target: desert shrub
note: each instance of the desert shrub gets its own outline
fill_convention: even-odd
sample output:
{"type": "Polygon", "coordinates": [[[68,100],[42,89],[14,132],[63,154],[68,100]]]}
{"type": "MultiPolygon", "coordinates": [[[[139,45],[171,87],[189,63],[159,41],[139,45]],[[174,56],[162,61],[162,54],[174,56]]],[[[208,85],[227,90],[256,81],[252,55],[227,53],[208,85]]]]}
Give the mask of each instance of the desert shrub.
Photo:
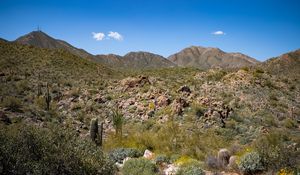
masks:
{"type": "Polygon", "coordinates": [[[58,126],[52,126],[48,128],[39,128],[35,126],[29,126],[22,124],[14,124],[7,126],[0,126],[0,166],[2,169],[2,174],[73,174],[114,174],[114,168],[113,164],[102,152],[99,147],[97,147],[88,140],[84,140],[78,139],[72,131],[67,131],[57,127],[58,126]]]}
{"type": "Polygon", "coordinates": [[[109,153],[109,155],[110,159],[114,162],[117,162],[122,163],[123,161],[126,157],[137,158],[142,156],[143,154],[142,152],[136,149],[130,148],[118,148],[113,150],[109,153]]]}
{"type": "Polygon", "coordinates": [[[36,97],[34,101],[34,104],[40,108],[41,109],[46,109],[46,107],[47,105],[45,100],[44,97],[40,96],[41,97],[36,97]]]}
{"type": "Polygon", "coordinates": [[[7,96],[9,97],[6,97],[3,101],[2,105],[10,110],[14,112],[16,112],[20,111],[21,106],[22,108],[22,103],[20,99],[17,98],[12,96],[7,96]]]}
{"type": "Polygon", "coordinates": [[[239,169],[245,174],[253,174],[260,171],[264,170],[264,168],[262,162],[261,156],[256,152],[249,152],[251,153],[247,153],[243,156],[241,158],[239,165],[239,169]]]}
{"type": "Polygon", "coordinates": [[[288,137],[288,133],[286,131],[278,130],[272,130],[271,132],[266,135],[264,135],[257,139],[255,143],[255,147],[257,151],[260,155],[262,159],[262,163],[263,163],[265,167],[271,170],[278,170],[281,168],[289,167],[290,168],[296,168],[297,164],[299,164],[300,152],[292,145],[293,141],[288,137]]]}
{"type": "Polygon", "coordinates": [[[159,155],[154,159],[156,160],[154,160],[156,164],[167,163],[171,162],[170,161],[170,159],[165,155],[159,155]]]}
{"type": "Polygon", "coordinates": [[[218,159],[214,156],[207,156],[206,161],[205,162],[207,166],[211,169],[218,169],[219,167],[218,159]]]}
{"type": "Polygon", "coordinates": [[[296,121],[289,118],[288,118],[284,120],[283,123],[283,124],[285,127],[290,129],[298,127],[297,126],[297,122],[296,121]]]}
{"type": "Polygon", "coordinates": [[[217,71],[210,73],[207,77],[208,80],[215,81],[220,81],[227,73],[225,71],[221,70],[222,71],[217,71]]]}
{"type": "Polygon", "coordinates": [[[142,158],[134,158],[125,162],[124,166],[122,170],[123,174],[126,175],[157,175],[158,173],[158,169],[155,164],[154,164],[149,160],[142,158]]]}
{"type": "Polygon", "coordinates": [[[241,70],[243,70],[247,72],[249,71],[249,67],[242,67],[241,70]]]}
{"type": "Polygon", "coordinates": [[[192,164],[190,165],[184,166],[180,167],[180,168],[176,174],[177,175],[205,175],[205,172],[198,166],[200,165],[192,164]]]}
{"type": "Polygon", "coordinates": [[[18,81],[16,84],[16,90],[18,94],[21,94],[25,92],[23,91],[27,91],[31,89],[30,88],[28,84],[28,81],[26,80],[21,80],[23,81],[18,81]]]}

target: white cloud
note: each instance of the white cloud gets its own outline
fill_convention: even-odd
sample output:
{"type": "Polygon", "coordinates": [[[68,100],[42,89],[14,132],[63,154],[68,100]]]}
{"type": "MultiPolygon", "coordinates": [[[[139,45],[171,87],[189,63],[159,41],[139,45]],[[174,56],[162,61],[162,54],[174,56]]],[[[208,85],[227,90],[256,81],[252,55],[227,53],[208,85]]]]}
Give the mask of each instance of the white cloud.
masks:
{"type": "Polygon", "coordinates": [[[100,32],[98,33],[92,32],[93,38],[97,40],[97,41],[101,41],[101,40],[105,39],[105,34],[100,32]]]}
{"type": "Polygon", "coordinates": [[[119,41],[123,40],[123,36],[117,32],[114,32],[110,31],[108,35],[108,37],[112,38],[116,40],[120,40],[119,41]]]}
{"type": "Polygon", "coordinates": [[[216,31],[211,34],[216,35],[224,35],[227,34],[222,31],[216,31]]]}

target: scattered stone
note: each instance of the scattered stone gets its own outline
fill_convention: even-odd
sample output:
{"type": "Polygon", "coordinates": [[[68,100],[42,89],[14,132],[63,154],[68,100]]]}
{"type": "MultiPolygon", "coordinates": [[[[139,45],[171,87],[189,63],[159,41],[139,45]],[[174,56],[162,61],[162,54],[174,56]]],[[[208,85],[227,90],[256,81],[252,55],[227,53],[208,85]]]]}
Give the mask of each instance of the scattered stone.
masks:
{"type": "Polygon", "coordinates": [[[99,94],[94,98],[94,102],[101,103],[106,103],[104,102],[108,101],[99,94]]]}
{"type": "Polygon", "coordinates": [[[158,97],[157,100],[157,106],[159,107],[163,107],[168,106],[171,102],[171,101],[166,95],[162,95],[158,97]]]}
{"type": "Polygon", "coordinates": [[[172,109],[175,114],[181,115],[182,113],[184,108],[189,106],[189,104],[186,100],[182,98],[179,98],[175,100],[172,105],[172,109]]]}
{"type": "Polygon", "coordinates": [[[147,149],[146,149],[144,153],[143,157],[147,159],[151,159],[150,160],[154,158],[154,153],[147,149]]]}
{"type": "Polygon", "coordinates": [[[147,83],[150,84],[152,83],[150,82],[148,77],[146,76],[139,76],[136,78],[131,77],[121,80],[121,85],[126,88],[123,90],[126,90],[130,88],[139,87],[137,86],[142,86],[147,83]]]}
{"type": "Polygon", "coordinates": [[[168,164],[167,166],[163,171],[163,175],[176,175],[176,174],[179,169],[179,167],[178,167],[173,164],[168,164]]]}

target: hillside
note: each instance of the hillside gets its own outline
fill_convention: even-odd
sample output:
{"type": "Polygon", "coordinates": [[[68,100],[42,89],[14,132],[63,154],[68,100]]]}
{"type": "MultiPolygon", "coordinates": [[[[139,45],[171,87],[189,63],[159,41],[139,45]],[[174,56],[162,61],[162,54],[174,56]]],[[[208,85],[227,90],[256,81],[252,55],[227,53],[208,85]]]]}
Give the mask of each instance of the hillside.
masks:
{"type": "Polygon", "coordinates": [[[123,57],[123,60],[125,67],[132,68],[154,68],[173,67],[177,65],[175,64],[163,57],[159,55],[150,53],[148,52],[130,52],[123,57]]]}
{"type": "Polygon", "coordinates": [[[79,49],[66,42],[62,40],[55,39],[45,33],[41,31],[34,31],[27,34],[16,39],[14,42],[21,44],[30,45],[37,47],[51,49],[63,49],[68,51],[80,57],[85,58],[89,58],[94,57],[83,49],[79,49]]]}
{"type": "Polygon", "coordinates": [[[184,49],[181,51],[175,54],[168,57],[168,59],[180,66],[187,67],[194,67],[202,69],[217,68],[217,67],[224,68],[231,68],[247,66],[253,65],[257,63],[258,63],[258,61],[250,57],[240,53],[227,53],[217,48],[209,48],[192,46],[184,49]]]}
{"type": "Polygon", "coordinates": [[[265,69],[276,74],[280,74],[284,76],[295,76],[298,74],[300,74],[300,68],[299,70],[300,64],[300,49],[293,51],[274,58],[269,59],[262,63],[261,66],[265,69]]]}
{"type": "MultiPolygon", "coordinates": [[[[188,160],[200,164],[203,169],[220,172],[227,169],[218,164],[218,151],[225,147],[229,154],[241,158],[252,150],[261,153],[265,159],[265,169],[279,171],[277,167],[288,167],[295,168],[299,163],[299,139],[300,103],[299,99],[300,89],[300,74],[295,74],[292,78],[266,69],[276,69],[277,63],[287,71],[293,70],[300,71],[294,62],[298,62],[299,51],[288,53],[259,65],[234,69],[213,69],[202,71],[196,68],[186,68],[176,67],[141,70],[124,70],[117,72],[99,64],[83,59],[64,50],[56,50],[39,48],[0,41],[0,76],[1,84],[0,123],[1,127],[0,138],[11,138],[13,133],[24,132],[25,136],[18,139],[5,142],[14,146],[17,142],[22,147],[32,137],[46,139],[40,143],[46,144],[52,139],[58,139],[57,131],[63,135],[74,134],[73,138],[81,143],[64,142],[77,152],[85,145],[85,150],[95,150],[93,146],[89,145],[91,134],[91,125],[96,117],[103,123],[103,145],[101,149],[106,154],[114,157],[110,159],[122,171],[121,165],[115,162],[123,162],[124,157],[118,155],[131,155],[128,148],[138,156],[147,149],[153,152],[155,159],[161,156],[170,161],[166,162],[167,166],[180,167],[179,162],[188,160]],[[29,137],[25,126],[35,126],[34,135],[29,137]],[[269,156],[275,152],[278,156],[274,158],[269,156]],[[42,133],[48,133],[46,138],[42,133]],[[50,99],[49,105],[46,99],[50,99]]],[[[140,57],[150,60],[164,58],[148,53],[139,52],[129,54],[122,58],[112,55],[116,59],[127,59],[132,61],[140,57]]],[[[69,154],[58,149],[50,161],[58,164],[71,162],[77,165],[74,159],[68,160],[69,154]]],[[[86,160],[86,156],[92,156],[85,153],[75,154],[79,160],[86,160]]],[[[112,171],[114,166],[103,158],[98,158],[106,162],[107,170],[112,171]]],[[[99,164],[88,162],[84,167],[88,169],[99,164]]],[[[31,168],[35,167],[25,163],[17,166],[21,171],[24,164],[31,168]]],[[[159,170],[162,174],[167,168],[162,165],[159,170]]],[[[25,156],[29,162],[38,159],[25,156]]],[[[17,156],[24,158],[23,152],[19,152],[17,156]]],[[[7,157],[11,154],[8,150],[4,150],[7,157]]],[[[57,169],[45,166],[53,171],[57,169]]],[[[74,167],[74,171],[82,172],[74,167]]],[[[93,161],[97,157],[90,157],[93,161]]]]}

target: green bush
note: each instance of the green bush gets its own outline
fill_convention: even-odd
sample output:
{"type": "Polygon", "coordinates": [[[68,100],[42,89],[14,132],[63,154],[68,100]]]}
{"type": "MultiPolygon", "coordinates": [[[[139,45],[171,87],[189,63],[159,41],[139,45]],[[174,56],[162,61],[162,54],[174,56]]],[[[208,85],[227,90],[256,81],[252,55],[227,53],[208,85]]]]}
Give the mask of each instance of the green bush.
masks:
{"type": "Polygon", "coordinates": [[[1,174],[75,174],[105,174],[109,175],[114,173],[114,167],[112,162],[101,152],[100,148],[96,146],[88,140],[79,139],[70,131],[65,131],[62,129],[54,126],[47,128],[39,128],[35,126],[27,126],[24,124],[13,124],[8,126],[0,126],[0,166],[2,170],[1,174]]]}
{"type": "Polygon", "coordinates": [[[149,160],[142,158],[134,158],[125,162],[123,169],[122,168],[123,175],[157,175],[158,173],[158,169],[155,164],[154,164],[149,160]]]}
{"type": "Polygon", "coordinates": [[[166,163],[170,163],[170,159],[165,155],[159,155],[154,159],[156,160],[154,160],[156,164],[166,163]]]}
{"type": "Polygon", "coordinates": [[[136,149],[130,148],[118,148],[116,149],[115,149],[109,153],[109,157],[113,162],[117,162],[122,163],[123,161],[126,157],[137,158],[142,156],[143,154],[142,152],[136,149]]]}
{"type": "Polygon", "coordinates": [[[21,106],[22,108],[22,103],[20,99],[17,98],[12,96],[9,96],[5,98],[3,102],[3,106],[14,112],[16,112],[20,111],[21,106]]]}
{"type": "Polygon", "coordinates": [[[264,170],[264,168],[262,162],[261,156],[256,152],[250,152],[241,157],[241,159],[239,165],[239,169],[245,174],[251,174],[264,170]]]}
{"type": "Polygon", "coordinates": [[[269,133],[258,138],[255,143],[255,148],[260,155],[261,156],[263,165],[267,168],[271,170],[278,170],[281,168],[298,168],[295,166],[299,165],[300,161],[300,151],[295,147],[297,146],[293,144],[298,141],[293,141],[291,137],[287,137],[292,135],[285,130],[273,130],[269,132],[269,133]]]}
{"type": "Polygon", "coordinates": [[[205,175],[205,173],[199,166],[199,165],[192,164],[190,165],[184,166],[180,168],[178,172],[177,171],[176,175],[205,175]]]}
{"type": "Polygon", "coordinates": [[[298,126],[296,121],[289,118],[288,118],[283,121],[283,125],[287,128],[292,129],[293,128],[297,128],[297,126],[298,126]]]}

